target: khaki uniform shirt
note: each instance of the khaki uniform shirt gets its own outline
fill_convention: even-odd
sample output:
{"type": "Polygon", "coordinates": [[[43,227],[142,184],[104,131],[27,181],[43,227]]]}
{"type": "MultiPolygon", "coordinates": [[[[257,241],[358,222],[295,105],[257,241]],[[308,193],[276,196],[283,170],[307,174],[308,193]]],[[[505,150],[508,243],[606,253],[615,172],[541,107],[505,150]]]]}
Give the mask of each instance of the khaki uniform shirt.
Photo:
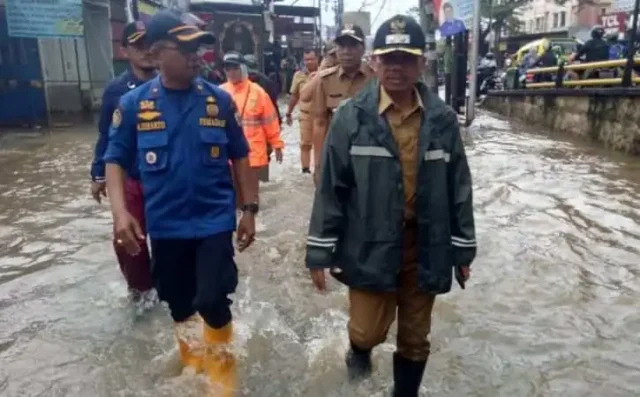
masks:
{"type": "Polygon", "coordinates": [[[290,92],[291,95],[295,95],[299,97],[300,115],[300,119],[305,119],[310,118],[309,111],[310,113],[310,98],[302,98],[301,92],[303,87],[308,83],[312,76],[312,73],[300,71],[297,71],[294,75],[292,81],[290,92]]]}
{"type": "Polygon", "coordinates": [[[323,70],[319,72],[320,80],[314,91],[312,110],[315,119],[320,118],[329,121],[332,113],[337,106],[344,100],[352,97],[365,86],[372,76],[370,67],[362,64],[359,70],[352,76],[348,76],[340,66],[335,67],[323,70]]]}
{"type": "Polygon", "coordinates": [[[424,105],[417,91],[415,92],[413,104],[409,107],[401,108],[395,104],[391,98],[381,85],[378,110],[379,114],[384,116],[388,122],[393,136],[398,146],[402,170],[405,200],[405,220],[414,220],[416,216],[416,208],[415,210],[416,199],[418,160],[418,147],[419,133],[424,107],[424,105]]]}

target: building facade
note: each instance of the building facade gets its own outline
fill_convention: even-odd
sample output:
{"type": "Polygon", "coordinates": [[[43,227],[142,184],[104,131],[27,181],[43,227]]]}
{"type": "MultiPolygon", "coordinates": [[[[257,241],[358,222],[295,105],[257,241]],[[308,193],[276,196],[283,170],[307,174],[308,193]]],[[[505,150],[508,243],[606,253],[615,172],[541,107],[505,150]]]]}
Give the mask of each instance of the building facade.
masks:
{"type": "Polygon", "coordinates": [[[596,0],[595,2],[587,4],[583,1],[575,0],[571,0],[561,5],[553,0],[534,0],[520,9],[520,19],[522,22],[522,33],[530,34],[565,31],[576,32],[590,29],[591,27],[600,23],[600,16],[607,14],[612,5],[611,1],[605,0],[596,0]]]}

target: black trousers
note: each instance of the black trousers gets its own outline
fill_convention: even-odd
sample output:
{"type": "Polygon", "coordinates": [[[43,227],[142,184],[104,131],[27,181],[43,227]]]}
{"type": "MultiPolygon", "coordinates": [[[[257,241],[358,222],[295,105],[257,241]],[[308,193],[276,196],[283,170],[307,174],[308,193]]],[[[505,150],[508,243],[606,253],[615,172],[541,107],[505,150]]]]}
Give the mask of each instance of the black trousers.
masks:
{"type": "Polygon", "coordinates": [[[234,258],[234,251],[231,231],[200,239],[151,239],[152,258],[152,274],[155,286],[161,300],[167,302],[174,322],[180,322],[185,320],[196,312],[200,313],[206,323],[213,328],[222,328],[231,321],[230,300],[227,295],[234,293],[238,282],[238,273],[234,258]]]}

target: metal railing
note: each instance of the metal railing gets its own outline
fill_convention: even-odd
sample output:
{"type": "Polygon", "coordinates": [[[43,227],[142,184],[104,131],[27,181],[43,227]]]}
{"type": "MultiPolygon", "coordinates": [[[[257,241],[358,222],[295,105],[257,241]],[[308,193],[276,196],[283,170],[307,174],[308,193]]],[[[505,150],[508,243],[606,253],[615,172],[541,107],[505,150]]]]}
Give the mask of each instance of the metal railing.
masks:
{"type": "MultiPolygon", "coordinates": [[[[572,72],[595,70],[611,73],[611,69],[618,69],[620,76],[628,63],[626,59],[620,59],[585,63],[571,64],[560,63],[558,66],[534,68],[526,71],[526,76],[545,74],[554,74],[553,81],[537,82],[527,82],[525,88],[529,89],[546,88],[578,87],[609,86],[619,86],[623,84],[623,77],[613,77],[577,79],[566,80],[565,77],[572,72]]],[[[633,73],[632,80],[632,84],[636,84],[640,83],[640,78],[637,74],[633,73]]],[[[633,58],[633,67],[640,67],[640,58],[633,58]]]]}

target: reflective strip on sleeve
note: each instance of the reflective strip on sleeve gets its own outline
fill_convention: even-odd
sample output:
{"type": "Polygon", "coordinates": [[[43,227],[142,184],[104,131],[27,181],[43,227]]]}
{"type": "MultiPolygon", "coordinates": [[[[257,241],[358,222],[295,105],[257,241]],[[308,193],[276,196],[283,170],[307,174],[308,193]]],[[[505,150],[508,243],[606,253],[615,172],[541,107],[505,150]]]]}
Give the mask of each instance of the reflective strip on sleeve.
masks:
{"type": "Polygon", "coordinates": [[[392,155],[386,148],[378,146],[351,146],[350,151],[351,156],[364,156],[385,157],[393,157],[392,155]]]}
{"type": "Polygon", "coordinates": [[[424,159],[426,161],[444,160],[445,162],[449,162],[450,158],[450,154],[446,152],[445,153],[442,149],[438,149],[436,150],[430,150],[425,152],[424,159]]]}
{"type": "Polygon", "coordinates": [[[457,247],[464,248],[472,248],[476,247],[476,240],[474,239],[467,239],[454,236],[451,236],[452,245],[457,247]]]}
{"type": "Polygon", "coordinates": [[[307,245],[310,246],[324,248],[330,248],[334,250],[338,239],[336,238],[331,237],[327,238],[323,238],[312,236],[308,236],[307,241],[307,245]]]}

